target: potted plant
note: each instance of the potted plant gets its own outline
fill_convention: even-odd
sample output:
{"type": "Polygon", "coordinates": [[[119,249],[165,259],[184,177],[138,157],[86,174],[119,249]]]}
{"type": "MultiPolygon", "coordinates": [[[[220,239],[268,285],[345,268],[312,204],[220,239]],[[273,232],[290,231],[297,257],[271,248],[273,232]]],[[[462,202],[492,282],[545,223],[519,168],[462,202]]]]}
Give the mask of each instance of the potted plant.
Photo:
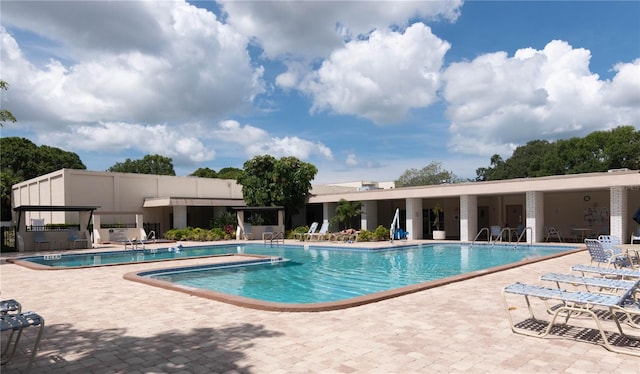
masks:
{"type": "Polygon", "coordinates": [[[440,203],[436,203],[434,207],[432,209],[434,216],[435,217],[433,223],[434,230],[433,231],[433,239],[436,240],[442,240],[446,239],[446,232],[443,227],[441,228],[440,214],[444,211],[443,210],[439,204],[440,203]]]}

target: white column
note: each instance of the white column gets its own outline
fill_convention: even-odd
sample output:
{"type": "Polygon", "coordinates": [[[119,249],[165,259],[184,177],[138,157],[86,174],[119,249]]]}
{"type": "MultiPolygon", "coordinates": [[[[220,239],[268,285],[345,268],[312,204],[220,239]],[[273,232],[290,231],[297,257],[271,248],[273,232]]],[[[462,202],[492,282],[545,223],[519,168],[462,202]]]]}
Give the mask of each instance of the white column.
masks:
{"type": "Polygon", "coordinates": [[[144,236],[143,233],[143,214],[136,214],[135,219],[136,228],[138,232],[137,238],[147,239],[146,236],[146,232],[144,236]]]}
{"type": "Polygon", "coordinates": [[[408,231],[408,239],[423,239],[422,230],[423,223],[422,210],[422,198],[411,198],[405,200],[406,208],[406,231],[408,231]]]}
{"type": "Polygon", "coordinates": [[[176,228],[186,228],[187,226],[187,207],[185,206],[173,206],[173,227],[176,228]]]}
{"type": "Polygon", "coordinates": [[[624,186],[614,186],[610,188],[610,234],[621,239],[623,243],[626,243],[626,238],[629,238],[627,234],[627,218],[628,214],[627,209],[627,203],[628,193],[624,186]]]}
{"type": "Polygon", "coordinates": [[[331,222],[331,219],[335,216],[336,206],[337,208],[337,203],[331,202],[325,202],[327,203],[323,203],[323,220],[327,220],[327,221],[331,222]]]}
{"type": "Polygon", "coordinates": [[[361,229],[365,229],[370,231],[374,231],[378,226],[377,211],[377,201],[365,201],[362,203],[361,226],[360,224],[361,229]]]}
{"type": "Polygon", "coordinates": [[[93,244],[100,244],[102,240],[100,236],[101,217],[102,216],[94,214],[92,218],[93,224],[93,244]]]}
{"type": "Polygon", "coordinates": [[[544,228],[544,196],[542,192],[532,191],[526,191],[526,227],[530,227],[532,229],[531,238],[529,232],[527,232],[527,241],[538,242],[543,242],[545,233],[544,228]]]}
{"type": "Polygon", "coordinates": [[[461,241],[472,241],[477,234],[477,228],[478,224],[477,217],[477,195],[460,195],[460,231],[461,241]]]}

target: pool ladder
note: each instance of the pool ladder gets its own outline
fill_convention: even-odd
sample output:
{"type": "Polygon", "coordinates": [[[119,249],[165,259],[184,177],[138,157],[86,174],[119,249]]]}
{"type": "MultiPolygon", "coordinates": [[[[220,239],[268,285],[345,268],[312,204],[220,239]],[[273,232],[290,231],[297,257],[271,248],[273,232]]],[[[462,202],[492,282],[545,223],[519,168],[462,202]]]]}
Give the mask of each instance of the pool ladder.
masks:
{"type": "Polygon", "coordinates": [[[268,240],[271,247],[272,245],[273,247],[274,241],[277,246],[281,240],[283,245],[285,244],[285,240],[284,233],[282,232],[274,232],[268,237],[270,238],[265,238],[264,242],[265,246],[268,240]]]}
{"type": "MultiPolygon", "coordinates": [[[[491,232],[489,228],[485,227],[480,230],[473,240],[471,245],[475,244],[479,237],[486,231],[486,233],[490,243],[495,244],[498,240],[492,240],[491,232]]],[[[518,246],[522,239],[528,233],[530,233],[529,238],[532,238],[532,227],[525,227],[517,238],[515,243],[515,247],[519,247],[518,246]]],[[[509,228],[503,228],[500,232],[497,238],[502,238],[505,233],[509,233],[509,243],[511,243],[511,237],[509,228]]]]}

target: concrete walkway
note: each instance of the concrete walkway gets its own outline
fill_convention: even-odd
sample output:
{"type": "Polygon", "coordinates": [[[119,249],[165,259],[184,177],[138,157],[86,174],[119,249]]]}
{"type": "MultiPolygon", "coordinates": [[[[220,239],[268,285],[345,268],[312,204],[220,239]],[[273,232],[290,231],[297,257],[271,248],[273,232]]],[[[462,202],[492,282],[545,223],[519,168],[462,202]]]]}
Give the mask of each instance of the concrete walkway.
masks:
{"type": "MultiPolygon", "coordinates": [[[[516,281],[535,282],[541,273],[550,271],[567,272],[571,264],[589,263],[588,253],[581,252],[567,256],[350,309],[315,313],[288,313],[251,310],[124,280],[121,275],[131,271],[167,267],[166,263],[153,263],[70,270],[34,270],[3,262],[0,267],[1,299],[15,298],[22,303],[25,310],[34,310],[46,318],[46,330],[32,373],[515,373],[640,373],[640,358],[609,352],[601,345],[562,336],[540,339],[513,334],[510,329],[502,301],[501,288],[516,281]]],[[[2,373],[20,373],[26,366],[28,354],[24,350],[16,353],[14,361],[2,367],[2,373]]],[[[37,329],[27,329],[20,346],[28,351],[37,329]]],[[[180,265],[210,263],[214,259],[180,260],[180,265]]],[[[611,323],[605,329],[615,331],[611,323]]]]}

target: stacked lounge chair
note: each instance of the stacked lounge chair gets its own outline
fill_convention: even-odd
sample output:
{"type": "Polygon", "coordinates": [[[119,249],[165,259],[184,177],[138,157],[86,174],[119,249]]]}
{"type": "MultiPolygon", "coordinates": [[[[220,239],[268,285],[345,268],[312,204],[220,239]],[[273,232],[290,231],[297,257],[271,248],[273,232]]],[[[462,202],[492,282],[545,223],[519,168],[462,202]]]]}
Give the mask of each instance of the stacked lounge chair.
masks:
{"type": "Polygon", "coordinates": [[[29,371],[35,359],[37,352],[44,330],[45,321],[43,317],[36,313],[31,311],[26,312],[22,312],[22,307],[20,303],[13,299],[0,301],[0,332],[5,333],[7,331],[9,335],[2,351],[2,359],[1,364],[3,365],[11,361],[15,353],[24,329],[30,327],[40,327],[36,337],[26,371],[29,371]]]}

